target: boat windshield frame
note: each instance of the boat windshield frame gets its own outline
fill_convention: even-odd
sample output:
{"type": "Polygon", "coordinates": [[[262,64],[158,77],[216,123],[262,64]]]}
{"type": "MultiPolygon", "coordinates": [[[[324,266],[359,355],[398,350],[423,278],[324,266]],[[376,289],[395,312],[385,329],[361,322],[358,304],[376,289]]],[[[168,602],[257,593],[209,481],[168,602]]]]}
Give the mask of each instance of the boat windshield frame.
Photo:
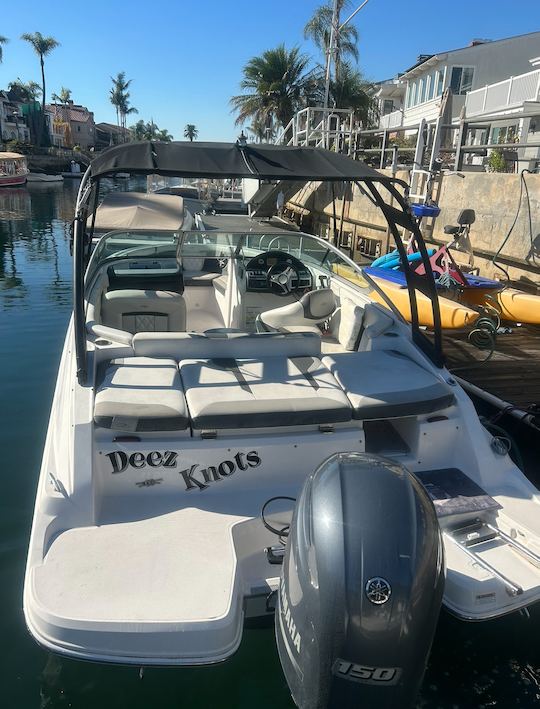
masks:
{"type": "Polygon", "coordinates": [[[403,318],[384,293],[362,268],[333,245],[317,236],[299,231],[252,229],[248,231],[207,229],[201,228],[178,232],[115,230],[101,236],[89,260],[86,272],[86,280],[91,283],[95,276],[104,265],[109,265],[117,261],[133,258],[141,259],[170,258],[180,263],[182,257],[201,257],[221,259],[236,259],[247,261],[271,250],[290,254],[303,262],[309,267],[319,268],[327,272],[329,276],[340,278],[362,290],[377,290],[398,317],[403,318]],[[106,252],[108,244],[116,238],[134,244],[135,253],[130,253],[131,249],[121,249],[102,257],[102,252],[106,252]],[[338,270],[332,270],[335,265],[350,269],[357,278],[349,278],[338,270]],[[173,246],[168,254],[151,250],[160,246],[173,246]],[[318,248],[303,248],[306,243],[318,248]],[[194,237],[194,242],[190,243],[191,237],[194,237]],[[146,235],[148,242],[143,243],[146,235]],[[210,242],[215,236],[215,243],[210,242]]]}
{"type": "MultiPolygon", "coordinates": [[[[111,148],[96,159],[85,172],[80,184],[73,225],[74,321],[78,381],[83,385],[87,379],[87,345],[85,323],[84,290],[85,270],[89,258],[101,179],[121,171],[147,175],[154,173],[181,177],[185,176],[219,178],[254,178],[262,180],[282,180],[296,182],[324,181],[353,183],[383,214],[403,265],[410,302],[412,340],[436,367],[443,367],[441,320],[437,291],[430,260],[418,221],[412,214],[408,198],[408,186],[406,182],[376,171],[360,162],[346,156],[315,148],[290,148],[286,146],[246,146],[242,144],[180,143],[163,144],[157,143],[144,144],[138,143],[111,148]],[[428,338],[420,328],[416,292],[424,294],[431,302],[433,326],[433,339],[428,338]],[[419,275],[407,259],[407,252],[400,229],[412,234],[425,274],[419,275]],[[90,231],[86,232],[87,218],[90,218],[90,231]]],[[[329,251],[337,251],[343,259],[359,267],[328,242],[329,251]]],[[[365,273],[360,271],[364,279],[373,283],[365,273]]]]}

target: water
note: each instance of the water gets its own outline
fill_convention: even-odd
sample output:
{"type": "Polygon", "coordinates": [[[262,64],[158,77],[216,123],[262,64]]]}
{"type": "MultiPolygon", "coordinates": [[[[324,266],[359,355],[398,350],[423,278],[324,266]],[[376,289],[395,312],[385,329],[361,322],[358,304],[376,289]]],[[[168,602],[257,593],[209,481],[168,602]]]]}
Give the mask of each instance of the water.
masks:
{"type": "MultiPolygon", "coordinates": [[[[207,708],[286,709],[293,706],[280,670],[271,628],[245,630],[242,646],[230,661],[212,668],[182,669],[147,668],[141,680],[138,668],[107,666],[62,659],[39,648],[27,633],[22,612],[23,574],[38,472],[58,363],[71,307],[71,260],[69,254],[69,231],[77,185],[68,181],[64,184],[0,190],[0,476],[0,706],[4,709],[58,709],[62,708],[138,709],[207,708]]],[[[479,625],[460,623],[443,613],[418,706],[433,709],[496,707],[527,708],[540,704],[540,609],[534,609],[530,620],[517,616],[479,625]]]]}

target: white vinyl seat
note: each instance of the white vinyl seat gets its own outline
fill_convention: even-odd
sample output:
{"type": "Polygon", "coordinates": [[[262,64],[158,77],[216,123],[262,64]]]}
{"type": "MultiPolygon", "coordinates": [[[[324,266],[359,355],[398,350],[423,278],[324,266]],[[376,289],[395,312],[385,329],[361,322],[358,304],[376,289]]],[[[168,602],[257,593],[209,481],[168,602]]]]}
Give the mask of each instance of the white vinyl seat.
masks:
{"type": "Polygon", "coordinates": [[[270,427],[293,425],[316,425],[349,421],[352,414],[350,405],[345,394],[334,378],[317,357],[268,356],[255,359],[216,358],[184,360],[180,362],[180,370],[193,429],[228,429],[270,427]]]}
{"type": "Polygon", "coordinates": [[[140,332],[180,332],[186,329],[186,306],[183,296],[178,293],[170,291],[160,291],[127,289],[109,291],[104,294],[101,309],[101,317],[103,325],[134,334],[140,332]]]}
{"type": "Polygon", "coordinates": [[[343,388],[353,408],[353,418],[363,420],[411,416],[432,413],[446,408],[454,403],[454,396],[449,386],[405,355],[392,350],[375,350],[371,351],[337,353],[324,356],[321,360],[343,388]]]}
{"type": "Polygon", "coordinates": [[[308,292],[297,301],[278,308],[267,311],[260,314],[257,325],[259,329],[270,331],[275,330],[282,332],[304,332],[308,331],[320,333],[318,325],[329,319],[336,310],[336,297],[329,287],[308,292]]]}
{"type": "Polygon", "coordinates": [[[188,413],[177,363],[173,360],[144,357],[132,357],[111,361],[106,370],[104,378],[96,392],[94,408],[94,420],[97,426],[124,431],[158,431],[185,430],[189,424],[188,413]]]}

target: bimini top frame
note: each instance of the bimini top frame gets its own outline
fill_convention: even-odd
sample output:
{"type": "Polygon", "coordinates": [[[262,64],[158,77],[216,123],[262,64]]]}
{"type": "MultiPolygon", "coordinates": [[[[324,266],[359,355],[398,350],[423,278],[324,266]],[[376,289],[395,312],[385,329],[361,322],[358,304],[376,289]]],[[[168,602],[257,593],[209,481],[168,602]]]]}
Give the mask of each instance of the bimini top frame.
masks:
{"type": "Polygon", "coordinates": [[[74,319],[77,361],[77,375],[80,383],[85,383],[87,366],[84,303],[84,272],[87,246],[91,241],[94,223],[90,218],[90,234],[84,233],[89,211],[96,212],[100,180],[120,172],[143,175],[156,174],[168,176],[217,179],[240,178],[254,178],[263,181],[285,180],[290,181],[355,182],[361,190],[383,213],[398,250],[405,273],[411,308],[412,339],[437,366],[443,366],[440,313],[435,283],[426,247],[416,220],[411,214],[408,202],[408,185],[344,155],[317,148],[260,144],[187,142],[166,143],[145,141],[125,144],[107,150],[93,160],[82,179],[77,201],[73,232],[74,280],[74,319]],[[424,293],[431,301],[433,313],[434,331],[433,343],[419,329],[416,291],[424,293]],[[399,227],[413,234],[427,275],[419,276],[410,266],[399,227]]]}

